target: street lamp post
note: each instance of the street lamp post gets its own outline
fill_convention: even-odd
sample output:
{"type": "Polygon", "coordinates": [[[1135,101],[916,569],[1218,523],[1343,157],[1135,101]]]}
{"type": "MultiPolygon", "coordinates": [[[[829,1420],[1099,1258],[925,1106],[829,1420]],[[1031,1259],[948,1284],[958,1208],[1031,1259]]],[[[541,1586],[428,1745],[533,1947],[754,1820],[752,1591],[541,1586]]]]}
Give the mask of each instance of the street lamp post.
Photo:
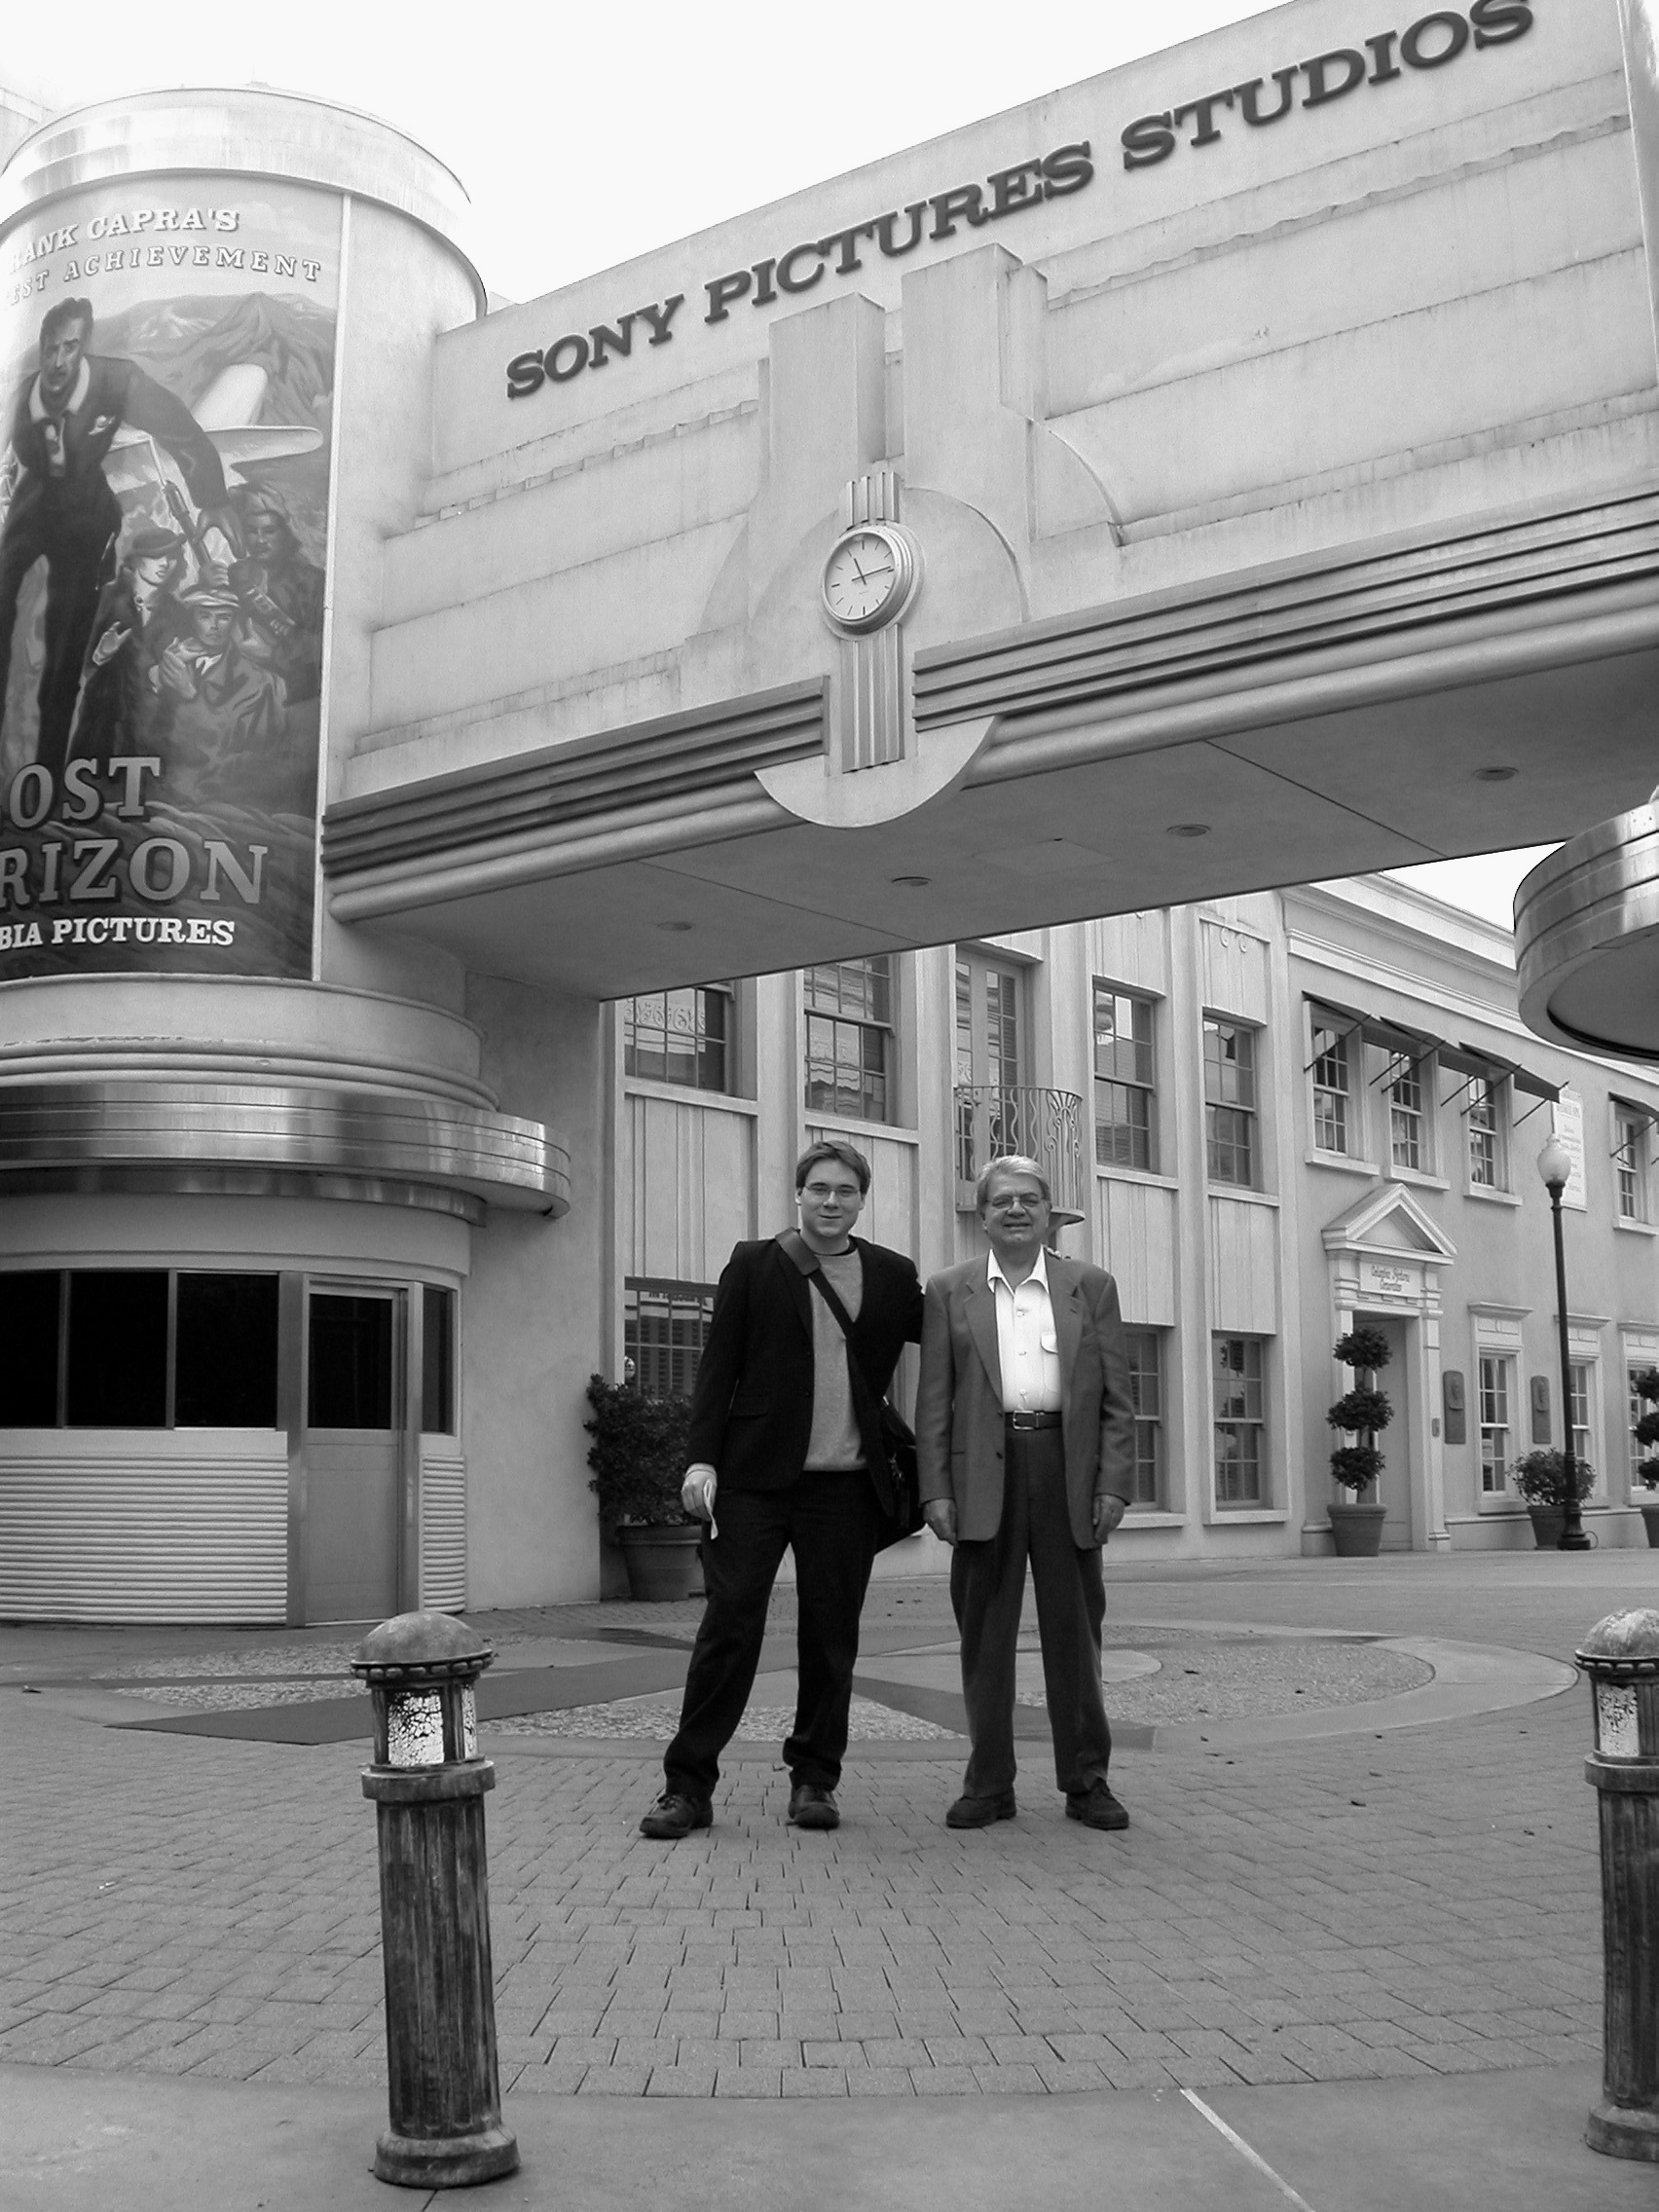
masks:
{"type": "Polygon", "coordinates": [[[1564,1430],[1563,1463],[1564,1479],[1564,1520],[1558,1549],[1590,1550],[1592,1541],[1582,1527],[1572,1442],[1570,1361],[1562,1205],[1562,1197],[1571,1171],[1571,1156],[1554,1133],[1538,1155],[1537,1165],[1550,1197],[1552,1208],[1559,1331],[1560,1373],[1564,1430]]]}

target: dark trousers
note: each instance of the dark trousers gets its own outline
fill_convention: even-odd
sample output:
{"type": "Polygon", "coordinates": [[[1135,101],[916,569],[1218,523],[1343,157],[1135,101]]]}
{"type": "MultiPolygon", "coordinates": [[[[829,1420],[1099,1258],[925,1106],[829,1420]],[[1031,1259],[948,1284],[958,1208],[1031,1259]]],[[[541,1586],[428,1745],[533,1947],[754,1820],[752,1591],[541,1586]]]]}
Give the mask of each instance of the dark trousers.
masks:
{"type": "Polygon", "coordinates": [[[963,1686],[972,1747],[963,1792],[974,1797],[999,1795],[1013,1788],[1015,1771],[1014,1731],[1016,1647],[1028,1559],[1035,1587],[1046,1693],[1058,1787],[1069,1793],[1084,1791],[1107,1774],[1112,1742],[1101,1688],[1101,1634],[1105,1604],[1100,1550],[1077,1547],[1070,1527],[1061,1430],[1006,1431],[1004,1506],[1000,1530],[994,1539],[957,1544],[951,1561],[951,1599],[961,1636],[963,1686]]]}
{"type": "Polygon", "coordinates": [[[793,1731],[783,1748],[792,1780],[832,1788],[838,1784],[846,1743],[861,1613],[873,1559],[880,1517],[868,1474],[804,1472],[787,1490],[717,1493],[715,1519],[719,1534],[703,1542],[706,1605],[687,1675],[679,1731],[664,1756],[668,1788],[701,1800],[710,1796],[719,1778],[719,1755],[735,1732],[752,1689],[763,1641],[769,1597],[786,1546],[794,1553],[798,1607],[798,1697],[793,1731]]]}
{"type": "Polygon", "coordinates": [[[82,673],[102,587],[113,572],[113,540],[121,513],[112,498],[113,521],[102,505],[67,513],[13,508],[0,546],[0,723],[4,718],[17,601],[28,570],[44,555],[48,564],[45,631],[45,660],[38,692],[39,729],[34,757],[59,779],[66,763],[82,673]]]}

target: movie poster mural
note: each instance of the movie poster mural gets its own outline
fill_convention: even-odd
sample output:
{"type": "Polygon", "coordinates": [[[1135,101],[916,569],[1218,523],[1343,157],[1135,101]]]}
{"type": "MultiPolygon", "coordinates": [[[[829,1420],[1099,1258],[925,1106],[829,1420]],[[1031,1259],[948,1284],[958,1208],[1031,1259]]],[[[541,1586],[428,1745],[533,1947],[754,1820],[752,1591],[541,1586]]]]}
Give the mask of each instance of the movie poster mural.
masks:
{"type": "Polygon", "coordinates": [[[116,181],[60,200],[11,227],[0,244],[0,978],[118,970],[307,977],[312,962],[317,765],[341,213],[332,195],[254,180],[184,177],[116,181]]]}

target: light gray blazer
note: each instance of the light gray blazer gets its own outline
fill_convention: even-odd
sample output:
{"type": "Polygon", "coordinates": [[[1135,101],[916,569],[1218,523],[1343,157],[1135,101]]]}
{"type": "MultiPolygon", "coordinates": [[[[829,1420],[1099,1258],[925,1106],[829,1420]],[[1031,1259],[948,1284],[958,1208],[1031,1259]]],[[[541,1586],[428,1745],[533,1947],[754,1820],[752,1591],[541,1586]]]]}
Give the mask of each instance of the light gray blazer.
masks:
{"type": "MultiPolygon", "coordinates": [[[[983,1255],[934,1275],[926,1288],[916,1422],[921,1499],[954,1501],[959,1537],[972,1542],[996,1535],[1003,1511],[1005,1431],[994,1293],[983,1255]]],[[[1134,1428],[1126,1347],[1113,1276],[1093,1265],[1049,1253],[1046,1267],[1056,1331],[1062,1388],[1062,1429],[1070,1524],[1079,1548],[1093,1548],[1092,1503],[1096,1494],[1132,1495],[1134,1428]]]]}

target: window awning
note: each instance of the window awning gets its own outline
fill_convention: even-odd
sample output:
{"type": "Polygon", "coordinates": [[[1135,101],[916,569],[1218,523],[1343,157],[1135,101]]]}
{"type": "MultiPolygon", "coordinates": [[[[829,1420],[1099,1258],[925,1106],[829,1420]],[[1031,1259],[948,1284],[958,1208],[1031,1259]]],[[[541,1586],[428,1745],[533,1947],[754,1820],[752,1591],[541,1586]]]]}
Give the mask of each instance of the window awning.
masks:
{"type": "Polygon", "coordinates": [[[1417,1062],[1433,1054],[1445,1068],[1477,1080],[1511,1081],[1516,1090],[1550,1102],[1559,1099],[1561,1088],[1515,1062],[1481,1048],[1443,1039],[1411,1026],[1375,1015],[1329,999],[1309,998],[1315,1016],[1335,1016],[1335,1024],[1392,1054],[1417,1062]]]}

